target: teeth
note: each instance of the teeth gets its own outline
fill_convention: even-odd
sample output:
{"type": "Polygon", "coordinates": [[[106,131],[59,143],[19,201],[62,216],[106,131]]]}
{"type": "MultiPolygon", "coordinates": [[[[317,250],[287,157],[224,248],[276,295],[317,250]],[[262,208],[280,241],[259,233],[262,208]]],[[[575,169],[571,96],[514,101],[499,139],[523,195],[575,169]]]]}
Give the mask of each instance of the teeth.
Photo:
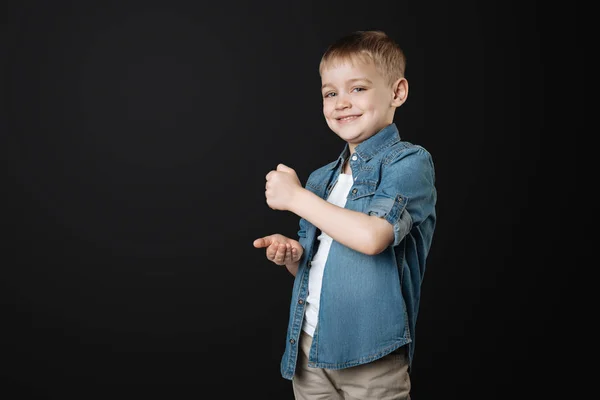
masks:
{"type": "Polygon", "coordinates": [[[350,117],[345,117],[340,119],[340,120],[345,121],[356,118],[356,116],[348,116],[350,117]]]}

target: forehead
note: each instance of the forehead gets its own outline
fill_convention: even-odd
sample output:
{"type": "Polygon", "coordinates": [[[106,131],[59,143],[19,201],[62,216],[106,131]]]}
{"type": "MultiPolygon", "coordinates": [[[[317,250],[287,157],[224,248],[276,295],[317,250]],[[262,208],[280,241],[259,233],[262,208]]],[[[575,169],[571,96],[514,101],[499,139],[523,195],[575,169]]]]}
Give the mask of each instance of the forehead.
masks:
{"type": "Polygon", "coordinates": [[[383,78],[373,62],[369,59],[356,57],[346,57],[329,60],[321,66],[321,72],[320,70],[321,80],[323,85],[333,85],[342,83],[349,80],[365,78],[374,82],[383,78]]]}

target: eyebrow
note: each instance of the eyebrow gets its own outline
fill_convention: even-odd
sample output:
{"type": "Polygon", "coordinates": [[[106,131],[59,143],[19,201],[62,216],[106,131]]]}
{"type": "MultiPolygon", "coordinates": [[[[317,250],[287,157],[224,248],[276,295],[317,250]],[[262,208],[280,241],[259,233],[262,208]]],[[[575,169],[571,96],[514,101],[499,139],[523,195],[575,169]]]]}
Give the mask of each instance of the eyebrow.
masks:
{"type": "MultiPolygon", "coordinates": [[[[372,81],[365,77],[366,78],[356,78],[348,80],[346,83],[352,83],[358,81],[362,81],[372,84],[372,81]]],[[[322,85],[321,89],[322,89],[328,86],[334,86],[328,83],[326,83],[322,85]]]]}

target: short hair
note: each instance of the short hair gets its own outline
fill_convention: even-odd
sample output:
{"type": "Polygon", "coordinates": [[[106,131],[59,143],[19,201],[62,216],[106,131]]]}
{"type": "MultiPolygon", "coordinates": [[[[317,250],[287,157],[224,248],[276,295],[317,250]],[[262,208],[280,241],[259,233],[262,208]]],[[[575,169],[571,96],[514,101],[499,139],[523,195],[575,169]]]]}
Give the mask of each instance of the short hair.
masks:
{"type": "Polygon", "coordinates": [[[319,69],[319,73],[322,74],[323,68],[332,66],[341,61],[348,61],[352,62],[357,59],[364,62],[373,62],[378,71],[387,79],[389,84],[391,84],[400,78],[404,77],[406,66],[406,58],[404,53],[400,46],[385,33],[377,30],[370,31],[356,31],[339,39],[329,46],[323,55],[320,62],[319,69]]]}

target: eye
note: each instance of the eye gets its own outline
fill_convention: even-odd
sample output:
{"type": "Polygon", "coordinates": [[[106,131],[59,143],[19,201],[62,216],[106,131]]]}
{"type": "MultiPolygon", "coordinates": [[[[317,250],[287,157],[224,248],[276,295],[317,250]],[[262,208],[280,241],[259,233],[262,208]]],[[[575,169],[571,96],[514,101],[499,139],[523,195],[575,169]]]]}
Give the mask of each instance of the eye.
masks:
{"type": "Polygon", "coordinates": [[[366,89],[362,87],[356,87],[352,89],[352,91],[361,92],[361,91],[365,91],[366,89]]]}
{"type": "Polygon", "coordinates": [[[324,97],[324,98],[333,97],[337,94],[334,92],[329,92],[325,94],[324,97]]]}

